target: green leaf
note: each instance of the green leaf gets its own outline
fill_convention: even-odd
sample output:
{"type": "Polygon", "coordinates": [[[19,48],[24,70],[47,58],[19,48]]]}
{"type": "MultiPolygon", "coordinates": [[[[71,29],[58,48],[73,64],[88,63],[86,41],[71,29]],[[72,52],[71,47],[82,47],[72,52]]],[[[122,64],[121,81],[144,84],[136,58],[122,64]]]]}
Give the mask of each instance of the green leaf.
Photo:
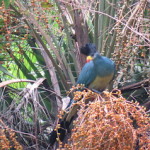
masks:
{"type": "Polygon", "coordinates": [[[5,67],[3,67],[0,63],[0,71],[1,71],[6,74],[14,78],[16,78],[6,70],[5,67]]]}
{"type": "Polygon", "coordinates": [[[0,20],[0,27],[4,26],[4,21],[1,17],[0,20]]]}
{"type": "Polygon", "coordinates": [[[31,67],[34,71],[36,75],[37,74],[38,79],[39,78],[43,76],[41,74],[38,70],[38,69],[34,63],[33,61],[32,63],[33,59],[32,61],[33,57],[33,55],[31,59],[26,53],[25,53],[23,54],[25,59],[26,59],[30,66],[30,69],[31,67]]]}
{"type": "Polygon", "coordinates": [[[0,49],[4,48],[3,47],[3,44],[0,44],[0,49]]]}
{"type": "Polygon", "coordinates": [[[5,9],[6,8],[8,8],[10,4],[10,0],[4,0],[5,9]]]}
{"type": "Polygon", "coordinates": [[[137,66],[139,66],[143,67],[144,65],[145,64],[138,63],[137,66]]]}
{"type": "Polygon", "coordinates": [[[0,0],[0,6],[2,6],[2,0],[0,0]]]}

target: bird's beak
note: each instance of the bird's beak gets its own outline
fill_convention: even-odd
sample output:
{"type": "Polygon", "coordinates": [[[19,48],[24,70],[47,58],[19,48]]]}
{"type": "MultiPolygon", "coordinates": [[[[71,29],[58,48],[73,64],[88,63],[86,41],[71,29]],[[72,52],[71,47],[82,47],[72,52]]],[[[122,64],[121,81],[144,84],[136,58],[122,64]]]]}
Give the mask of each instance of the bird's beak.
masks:
{"type": "Polygon", "coordinates": [[[92,56],[87,56],[86,58],[86,62],[89,62],[94,59],[93,58],[92,56]]]}

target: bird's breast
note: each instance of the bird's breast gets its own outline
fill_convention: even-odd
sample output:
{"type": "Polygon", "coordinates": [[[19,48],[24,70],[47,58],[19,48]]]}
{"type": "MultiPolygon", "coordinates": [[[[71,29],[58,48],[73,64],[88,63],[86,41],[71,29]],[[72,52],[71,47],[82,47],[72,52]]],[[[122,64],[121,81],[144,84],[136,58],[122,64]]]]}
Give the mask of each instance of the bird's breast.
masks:
{"type": "Polygon", "coordinates": [[[109,75],[104,77],[97,76],[95,79],[89,86],[90,89],[94,89],[100,91],[104,90],[108,85],[109,83],[112,79],[114,74],[109,75]]]}

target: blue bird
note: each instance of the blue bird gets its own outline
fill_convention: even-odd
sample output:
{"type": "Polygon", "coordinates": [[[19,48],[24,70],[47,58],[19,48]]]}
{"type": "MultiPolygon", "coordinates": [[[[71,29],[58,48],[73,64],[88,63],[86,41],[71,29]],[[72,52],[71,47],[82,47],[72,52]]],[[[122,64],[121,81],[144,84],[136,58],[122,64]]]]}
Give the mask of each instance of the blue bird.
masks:
{"type": "MultiPolygon", "coordinates": [[[[113,79],[115,75],[115,63],[110,59],[104,56],[101,56],[97,51],[95,44],[91,43],[89,43],[85,45],[85,46],[80,49],[82,54],[86,55],[87,56],[86,61],[87,62],[83,67],[80,73],[77,81],[76,84],[84,84],[85,87],[90,89],[94,91],[95,92],[99,93],[106,89],[106,88],[113,79]]],[[[70,102],[67,107],[68,109],[74,102],[74,100],[72,99],[71,98],[70,102]]]]}
{"type": "Polygon", "coordinates": [[[104,90],[109,84],[113,79],[115,74],[115,64],[113,61],[106,57],[102,56],[97,52],[96,47],[94,44],[90,43],[88,44],[86,44],[84,48],[83,46],[81,49],[81,53],[87,55],[87,62],[83,67],[79,75],[77,82],[77,84],[83,84],[86,85],[84,86],[93,90],[100,91],[100,92],[104,90]]]}

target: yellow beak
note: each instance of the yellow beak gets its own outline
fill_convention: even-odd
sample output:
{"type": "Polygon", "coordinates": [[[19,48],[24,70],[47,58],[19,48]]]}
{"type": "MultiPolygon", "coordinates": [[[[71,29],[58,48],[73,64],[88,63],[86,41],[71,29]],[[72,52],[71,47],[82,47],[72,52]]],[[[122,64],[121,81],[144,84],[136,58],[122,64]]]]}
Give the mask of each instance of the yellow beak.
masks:
{"type": "Polygon", "coordinates": [[[89,62],[94,59],[93,58],[92,56],[87,56],[86,58],[86,62],[89,62]]]}

